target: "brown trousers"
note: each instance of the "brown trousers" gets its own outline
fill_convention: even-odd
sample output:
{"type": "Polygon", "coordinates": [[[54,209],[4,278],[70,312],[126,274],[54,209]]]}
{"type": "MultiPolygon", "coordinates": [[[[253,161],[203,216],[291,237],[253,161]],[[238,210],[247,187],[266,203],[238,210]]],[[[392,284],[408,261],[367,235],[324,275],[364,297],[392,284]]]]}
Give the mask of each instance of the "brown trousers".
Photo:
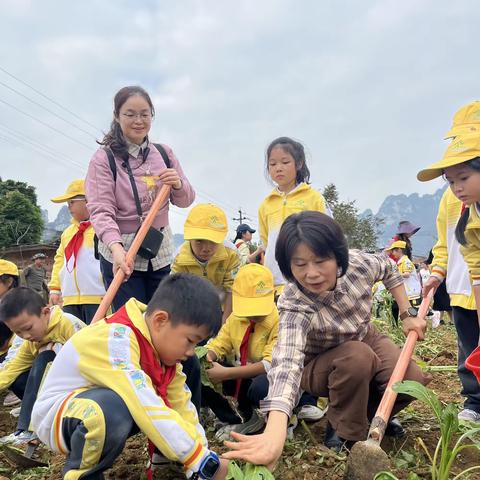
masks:
{"type": "MultiPolygon", "coordinates": [[[[301,388],[315,396],[328,397],[329,401],[327,419],[340,437],[352,441],[366,440],[370,421],[375,413],[400,353],[400,349],[385,335],[379,333],[371,324],[369,332],[363,341],[348,341],[320,354],[305,366],[302,377],[301,388]]],[[[405,380],[414,380],[426,386],[432,378],[424,374],[415,362],[411,361],[405,376],[405,380]]],[[[394,415],[409,404],[414,399],[406,395],[398,395],[392,414],[394,415]]]]}

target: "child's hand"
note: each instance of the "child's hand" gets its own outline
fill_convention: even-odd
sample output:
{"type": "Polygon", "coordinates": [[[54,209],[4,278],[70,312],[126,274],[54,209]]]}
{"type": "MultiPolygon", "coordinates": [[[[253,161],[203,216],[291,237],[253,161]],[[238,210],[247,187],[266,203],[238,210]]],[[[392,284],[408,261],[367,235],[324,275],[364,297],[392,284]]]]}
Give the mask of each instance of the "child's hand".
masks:
{"type": "Polygon", "coordinates": [[[62,302],[62,297],[60,293],[50,293],[49,301],[50,305],[60,305],[62,302]]]}
{"type": "Polygon", "coordinates": [[[212,362],[212,367],[207,370],[206,372],[212,383],[219,383],[223,381],[228,379],[228,368],[221,365],[217,362],[212,362]]]}

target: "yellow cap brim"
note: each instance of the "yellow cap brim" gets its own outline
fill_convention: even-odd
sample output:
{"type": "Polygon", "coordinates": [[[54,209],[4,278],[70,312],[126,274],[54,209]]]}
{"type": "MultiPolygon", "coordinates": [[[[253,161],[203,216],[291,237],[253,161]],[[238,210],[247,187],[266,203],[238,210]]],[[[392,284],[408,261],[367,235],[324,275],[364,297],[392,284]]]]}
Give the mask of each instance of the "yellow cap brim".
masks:
{"type": "Polygon", "coordinates": [[[442,175],[445,169],[446,168],[460,164],[477,157],[476,155],[472,155],[468,157],[463,157],[459,156],[443,159],[418,172],[417,177],[418,180],[423,182],[427,181],[432,180],[442,175]]]}
{"type": "Polygon", "coordinates": [[[232,310],[233,314],[240,317],[261,316],[265,316],[271,314],[275,306],[274,299],[274,292],[272,291],[271,293],[261,297],[248,298],[239,296],[233,292],[232,297],[232,310]]]}
{"type": "Polygon", "coordinates": [[[63,203],[73,198],[81,196],[85,196],[85,194],[79,193],[73,193],[69,194],[65,194],[57,197],[55,197],[50,200],[54,203],[63,203]]]}
{"type": "Polygon", "coordinates": [[[184,240],[208,240],[218,244],[223,244],[227,234],[227,232],[221,232],[209,229],[202,228],[188,227],[184,227],[184,240]]]}

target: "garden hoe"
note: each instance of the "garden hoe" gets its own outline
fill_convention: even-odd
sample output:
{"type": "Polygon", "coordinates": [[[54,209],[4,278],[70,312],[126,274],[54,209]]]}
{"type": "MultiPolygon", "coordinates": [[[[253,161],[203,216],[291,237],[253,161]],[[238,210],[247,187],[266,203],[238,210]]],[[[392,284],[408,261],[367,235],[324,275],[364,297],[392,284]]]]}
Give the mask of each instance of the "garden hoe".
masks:
{"type": "Polygon", "coordinates": [[[34,458],[34,455],[39,445],[38,440],[27,443],[27,448],[25,452],[21,450],[7,445],[3,446],[3,451],[6,457],[17,467],[23,469],[27,469],[37,467],[44,467],[48,466],[48,464],[34,458]]]}
{"type": "MultiPolygon", "coordinates": [[[[377,473],[383,471],[388,471],[390,468],[390,461],[388,456],[380,446],[397,396],[397,394],[392,388],[394,384],[403,380],[406,371],[413,353],[418,336],[416,332],[410,330],[386,389],[371,424],[366,441],[356,442],[352,448],[348,458],[345,476],[345,480],[373,480],[377,473]]],[[[418,317],[425,318],[431,299],[432,295],[428,294],[423,300],[419,308],[418,317]]]]}

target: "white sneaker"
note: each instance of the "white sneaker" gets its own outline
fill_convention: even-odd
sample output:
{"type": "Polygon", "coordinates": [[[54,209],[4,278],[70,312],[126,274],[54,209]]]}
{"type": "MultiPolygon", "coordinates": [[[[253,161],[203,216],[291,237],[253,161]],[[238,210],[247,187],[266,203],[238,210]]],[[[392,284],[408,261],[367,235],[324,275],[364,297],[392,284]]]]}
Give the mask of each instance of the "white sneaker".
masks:
{"type": "Polygon", "coordinates": [[[234,425],[232,430],[238,433],[246,435],[255,433],[262,429],[266,424],[264,416],[256,410],[254,410],[251,417],[248,421],[241,424],[234,425]]]}
{"type": "Polygon", "coordinates": [[[307,422],[315,422],[319,420],[325,416],[326,410],[323,410],[314,405],[303,405],[299,410],[297,414],[298,420],[304,420],[307,422]]]}
{"type": "Polygon", "coordinates": [[[21,403],[21,399],[18,398],[13,392],[9,392],[4,399],[3,404],[3,406],[8,407],[17,405],[21,403]]]}
{"type": "Polygon", "coordinates": [[[16,418],[18,418],[20,414],[21,408],[21,406],[15,408],[10,411],[10,415],[11,415],[16,418]]]}
{"type": "Polygon", "coordinates": [[[28,431],[23,431],[19,432],[15,432],[9,435],[0,438],[0,444],[19,445],[27,443],[38,438],[34,432],[28,431]]]}
{"type": "Polygon", "coordinates": [[[458,420],[461,421],[469,422],[480,423],[480,413],[470,409],[464,409],[458,413],[458,420]]]}

